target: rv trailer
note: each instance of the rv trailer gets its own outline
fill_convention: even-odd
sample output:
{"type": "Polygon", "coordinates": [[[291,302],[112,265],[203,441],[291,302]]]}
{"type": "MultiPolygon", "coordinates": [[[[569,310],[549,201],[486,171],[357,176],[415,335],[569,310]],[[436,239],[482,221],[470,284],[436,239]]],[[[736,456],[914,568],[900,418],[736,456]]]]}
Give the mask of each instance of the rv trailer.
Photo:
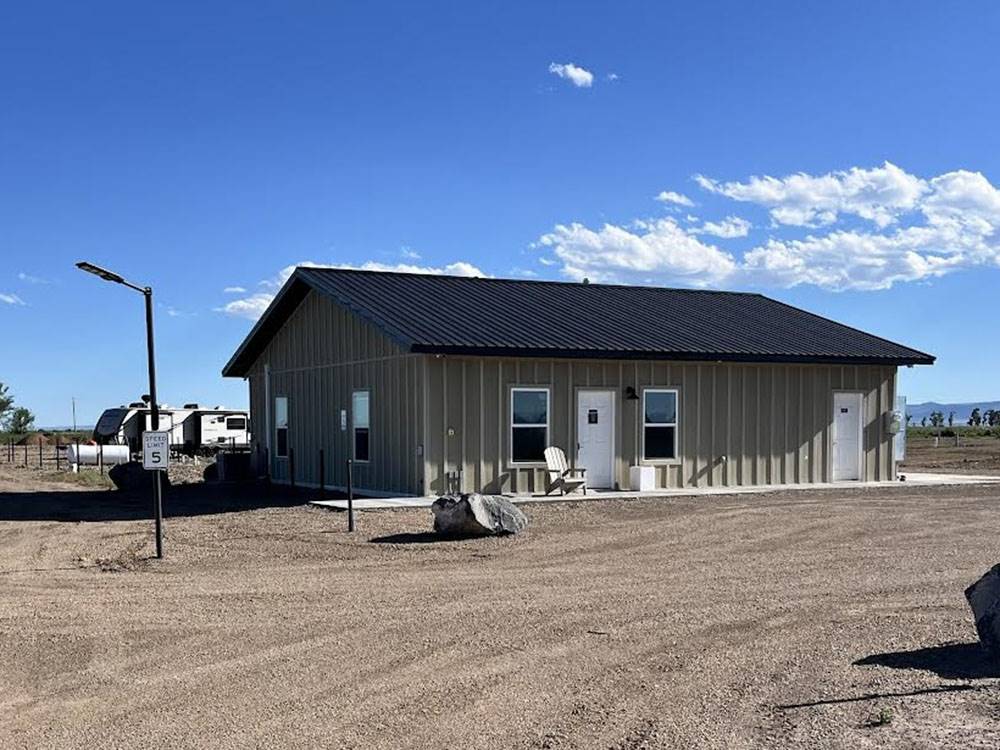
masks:
{"type": "MultiPolygon", "coordinates": [[[[171,448],[190,454],[212,454],[223,448],[232,447],[246,448],[249,443],[248,413],[244,410],[234,410],[217,407],[210,409],[202,409],[194,402],[179,408],[162,405],[159,411],[159,429],[170,433],[171,448]]],[[[127,405],[105,410],[99,419],[93,433],[93,440],[100,444],[127,445],[133,453],[141,449],[142,432],[151,429],[151,410],[146,402],[133,402],[127,405]]]]}

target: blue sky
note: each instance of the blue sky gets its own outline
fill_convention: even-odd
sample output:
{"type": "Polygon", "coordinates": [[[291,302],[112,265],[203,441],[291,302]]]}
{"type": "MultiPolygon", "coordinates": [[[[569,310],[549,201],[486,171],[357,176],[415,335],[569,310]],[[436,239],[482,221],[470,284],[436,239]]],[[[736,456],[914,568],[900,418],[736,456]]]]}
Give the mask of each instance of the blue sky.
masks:
{"type": "Polygon", "coordinates": [[[755,290],[934,353],[937,366],[903,371],[902,389],[912,401],[1000,399],[994,376],[1000,357],[989,337],[1000,317],[988,290],[999,281],[1000,151],[996,147],[999,7],[985,3],[559,3],[104,3],[22,3],[6,10],[0,55],[0,377],[44,425],[65,424],[75,395],[80,423],[92,423],[102,409],[146,392],[141,297],[76,271],[80,258],[106,265],[155,288],[161,400],[246,405],[245,385],[218,374],[284,270],[295,263],[407,265],[456,271],[755,290]]]}

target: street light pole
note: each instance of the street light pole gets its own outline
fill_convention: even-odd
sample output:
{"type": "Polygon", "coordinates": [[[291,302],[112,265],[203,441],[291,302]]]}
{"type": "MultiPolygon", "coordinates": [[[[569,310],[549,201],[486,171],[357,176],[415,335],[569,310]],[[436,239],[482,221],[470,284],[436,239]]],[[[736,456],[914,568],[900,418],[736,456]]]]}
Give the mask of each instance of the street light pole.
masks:
{"type": "MultiPolygon", "coordinates": [[[[122,285],[143,294],[145,302],[145,309],[149,388],[149,393],[151,404],[150,419],[152,432],[159,429],[159,409],[156,392],[155,362],[154,351],[152,288],[148,286],[142,287],[127,281],[121,275],[82,260],[75,265],[82,270],[95,275],[107,281],[122,285]]],[[[153,511],[155,523],[155,546],[157,558],[163,558],[162,537],[162,497],[161,470],[156,468],[153,472],[153,511]]]]}
{"type": "MultiPolygon", "coordinates": [[[[149,392],[151,403],[151,429],[156,432],[159,428],[159,409],[156,391],[155,362],[154,349],[152,287],[146,286],[143,291],[145,302],[149,387],[149,392]]],[[[162,543],[162,499],[161,470],[153,470],[153,493],[155,529],[156,558],[163,558],[162,543]]]]}

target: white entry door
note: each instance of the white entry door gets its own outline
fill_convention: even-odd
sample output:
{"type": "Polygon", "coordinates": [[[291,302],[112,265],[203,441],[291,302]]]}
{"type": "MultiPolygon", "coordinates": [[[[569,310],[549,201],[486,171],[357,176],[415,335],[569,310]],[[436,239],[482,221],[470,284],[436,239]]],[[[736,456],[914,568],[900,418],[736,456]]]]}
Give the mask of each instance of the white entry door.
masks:
{"type": "Polygon", "coordinates": [[[859,480],[861,476],[861,427],[862,393],[843,393],[839,392],[834,394],[832,474],[833,481],[846,480],[859,480]]]}
{"type": "Polygon", "coordinates": [[[610,488],[614,486],[614,392],[601,390],[579,390],[578,395],[578,442],[577,467],[586,469],[585,477],[588,487],[603,488],[610,488]]]}

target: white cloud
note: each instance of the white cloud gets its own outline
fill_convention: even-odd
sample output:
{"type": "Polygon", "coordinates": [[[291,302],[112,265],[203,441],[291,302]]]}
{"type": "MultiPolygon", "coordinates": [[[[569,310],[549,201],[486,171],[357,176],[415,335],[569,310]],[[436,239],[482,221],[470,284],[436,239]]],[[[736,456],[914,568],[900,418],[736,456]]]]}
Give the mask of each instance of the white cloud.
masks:
{"type": "Polygon", "coordinates": [[[900,215],[915,208],[928,189],[926,182],[887,162],[883,166],[870,169],[855,168],[816,176],[800,173],[781,178],[752,176],[747,182],[722,182],[697,174],[694,179],[704,189],[737,201],[753,203],[768,208],[773,219],[779,224],[815,227],[834,223],[842,213],[856,215],[884,228],[897,221],[900,215]]]}
{"type": "Polygon", "coordinates": [[[592,86],[594,77],[593,73],[572,63],[559,64],[552,62],[548,68],[549,72],[563,79],[570,81],[574,86],[579,87],[588,88],[592,86]]]}
{"type": "Polygon", "coordinates": [[[274,299],[274,294],[266,293],[256,293],[247,297],[231,301],[220,307],[215,309],[215,311],[224,313],[232,316],[254,320],[258,319],[263,313],[274,299]]]}
{"type": "Polygon", "coordinates": [[[419,260],[422,256],[417,252],[408,247],[403,247],[400,252],[401,257],[411,260],[419,260]]]}
{"type": "Polygon", "coordinates": [[[11,293],[0,293],[0,302],[10,305],[22,306],[26,304],[18,295],[11,293]]]}
{"type": "Polygon", "coordinates": [[[41,277],[31,275],[21,271],[18,275],[19,280],[29,284],[44,285],[51,283],[49,280],[41,277]]]}
{"type": "Polygon", "coordinates": [[[230,294],[235,294],[246,293],[246,288],[239,286],[228,286],[224,288],[223,293],[230,294]]]}
{"type": "Polygon", "coordinates": [[[616,73],[612,72],[606,75],[606,81],[612,82],[620,80],[620,76],[616,73]]]}
{"type": "Polygon", "coordinates": [[[737,266],[733,257],[715,246],[703,243],[680,227],[672,218],[636,222],[632,229],[607,223],[600,230],[592,230],[578,223],[556,226],[552,232],[542,236],[538,243],[551,249],[562,263],[562,272],[568,277],[579,280],[586,277],[593,281],[615,281],[622,280],[644,283],[661,279],[683,282],[695,286],[706,286],[729,277],[737,266]]]}
{"type": "Polygon", "coordinates": [[[692,207],[694,204],[690,198],[683,194],[672,191],[661,191],[655,198],[658,202],[680,205],[678,206],[692,207]]]}
{"type": "Polygon", "coordinates": [[[233,300],[220,307],[215,308],[216,312],[252,320],[257,320],[274,299],[276,292],[288,281],[297,266],[389,272],[395,272],[434,275],[448,275],[472,277],[484,277],[489,276],[477,267],[467,262],[459,261],[439,267],[413,265],[404,263],[391,264],[369,261],[357,266],[349,264],[323,264],[310,261],[304,261],[297,264],[286,266],[273,277],[259,282],[259,286],[270,291],[261,291],[240,299],[233,300]]]}
{"type": "Polygon", "coordinates": [[[981,173],[958,170],[927,179],[914,176],[888,163],[873,169],[858,168],[816,176],[801,174],[786,178],[752,178],[745,182],[720,183],[705,177],[695,177],[706,189],[733,200],[754,203],[768,210],[775,222],[764,240],[738,257],[698,240],[697,236],[746,237],[751,222],[732,215],[720,221],[704,221],[689,216],[685,228],[670,219],[591,229],[580,224],[559,225],[536,244],[553,250],[567,278],[588,276],[594,280],[738,286],[793,286],[805,284],[831,290],[875,290],[906,282],[924,281],[964,269],[987,266],[1000,267],[1000,191],[981,173]],[[787,236],[787,225],[810,226],[815,230],[806,236],[787,236]],[[840,219],[849,216],[869,223],[834,226],[840,219]]]}
{"type": "Polygon", "coordinates": [[[744,237],[748,235],[752,225],[748,220],[735,216],[728,216],[724,219],[717,222],[707,221],[699,228],[691,230],[695,233],[707,234],[726,239],[744,237]]]}

